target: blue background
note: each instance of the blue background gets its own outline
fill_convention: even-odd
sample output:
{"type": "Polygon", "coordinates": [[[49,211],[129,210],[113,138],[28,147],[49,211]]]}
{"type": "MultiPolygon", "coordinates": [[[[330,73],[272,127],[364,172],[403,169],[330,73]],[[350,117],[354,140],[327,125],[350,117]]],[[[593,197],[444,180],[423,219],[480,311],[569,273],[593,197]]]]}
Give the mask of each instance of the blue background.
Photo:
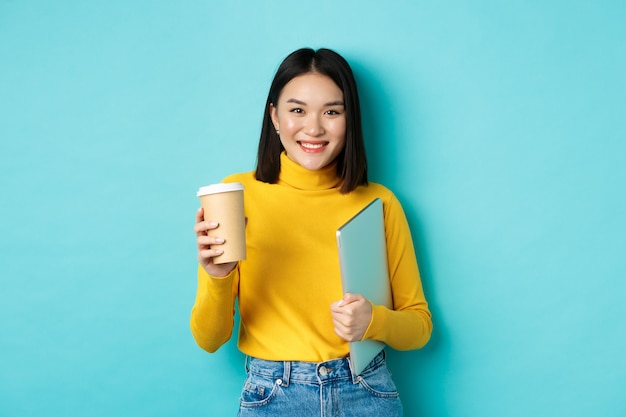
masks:
{"type": "Polygon", "coordinates": [[[22,1],[0,0],[0,275],[0,416],[234,416],[245,370],[234,339],[212,356],[195,346],[187,324],[196,286],[196,256],[193,229],[197,187],[253,167],[264,102],[276,66],[289,52],[303,46],[335,48],[351,62],[360,86],[372,179],[395,190],[407,212],[436,329],[429,344],[418,352],[389,352],[389,362],[409,416],[622,416],[626,414],[625,306],[626,184],[626,2],[616,0],[580,1],[323,1],[22,1]]]}

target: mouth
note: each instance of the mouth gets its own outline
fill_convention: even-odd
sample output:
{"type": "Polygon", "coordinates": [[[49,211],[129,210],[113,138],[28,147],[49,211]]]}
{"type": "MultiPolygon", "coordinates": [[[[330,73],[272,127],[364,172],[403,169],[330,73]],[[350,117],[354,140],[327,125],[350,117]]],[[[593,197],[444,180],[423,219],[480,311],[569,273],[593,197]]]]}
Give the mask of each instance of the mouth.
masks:
{"type": "Polygon", "coordinates": [[[326,141],[318,142],[311,142],[297,141],[298,144],[303,151],[309,153],[317,153],[322,151],[326,148],[325,147],[330,143],[326,141]]]}

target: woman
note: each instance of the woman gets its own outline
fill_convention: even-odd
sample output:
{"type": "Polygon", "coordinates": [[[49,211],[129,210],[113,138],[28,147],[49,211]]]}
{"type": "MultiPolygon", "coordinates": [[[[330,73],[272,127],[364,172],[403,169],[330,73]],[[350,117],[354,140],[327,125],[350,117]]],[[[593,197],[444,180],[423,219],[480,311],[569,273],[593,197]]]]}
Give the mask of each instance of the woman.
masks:
{"type": "Polygon", "coordinates": [[[240,322],[238,346],[248,357],[248,377],[244,385],[240,402],[239,416],[309,415],[348,416],[402,416],[402,405],[381,352],[359,376],[350,374],[348,342],[369,339],[379,340],[398,350],[418,349],[428,341],[432,328],[431,317],[423,292],[408,224],[400,204],[392,192],[380,185],[368,182],[366,161],[357,88],[350,66],[339,54],[327,49],[300,49],[289,55],[278,68],[267,98],[255,172],[227,176],[223,182],[242,182],[245,187],[247,260],[237,263],[213,264],[213,257],[219,255],[221,239],[207,236],[207,230],[220,227],[214,221],[204,221],[202,208],[197,212],[195,229],[199,262],[197,294],[191,317],[191,329],[198,346],[213,353],[232,336],[235,298],[239,300],[240,322]],[[335,236],[336,229],[376,197],[383,201],[393,309],[371,303],[359,294],[343,294],[335,236]]]}

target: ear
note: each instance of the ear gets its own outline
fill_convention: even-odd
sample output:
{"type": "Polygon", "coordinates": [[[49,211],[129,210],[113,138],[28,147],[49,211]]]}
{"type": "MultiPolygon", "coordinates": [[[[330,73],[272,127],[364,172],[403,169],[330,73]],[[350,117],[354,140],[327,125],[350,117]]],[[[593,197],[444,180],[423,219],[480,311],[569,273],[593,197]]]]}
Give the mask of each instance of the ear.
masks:
{"type": "Polygon", "coordinates": [[[279,126],[278,116],[277,112],[278,112],[277,108],[275,107],[273,103],[270,103],[270,116],[275,130],[279,130],[280,129],[279,126]]]}

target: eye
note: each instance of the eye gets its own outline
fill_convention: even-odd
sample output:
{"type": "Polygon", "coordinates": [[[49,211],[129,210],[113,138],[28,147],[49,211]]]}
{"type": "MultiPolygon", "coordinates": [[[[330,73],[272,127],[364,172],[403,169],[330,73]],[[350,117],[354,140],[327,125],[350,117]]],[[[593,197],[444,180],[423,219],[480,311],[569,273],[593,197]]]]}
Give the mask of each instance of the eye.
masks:
{"type": "Polygon", "coordinates": [[[340,115],[341,113],[341,112],[335,109],[330,109],[326,111],[325,114],[332,116],[340,115]]]}
{"type": "Polygon", "coordinates": [[[304,112],[302,108],[294,108],[290,109],[290,112],[293,113],[300,114],[304,113],[304,112]]]}

